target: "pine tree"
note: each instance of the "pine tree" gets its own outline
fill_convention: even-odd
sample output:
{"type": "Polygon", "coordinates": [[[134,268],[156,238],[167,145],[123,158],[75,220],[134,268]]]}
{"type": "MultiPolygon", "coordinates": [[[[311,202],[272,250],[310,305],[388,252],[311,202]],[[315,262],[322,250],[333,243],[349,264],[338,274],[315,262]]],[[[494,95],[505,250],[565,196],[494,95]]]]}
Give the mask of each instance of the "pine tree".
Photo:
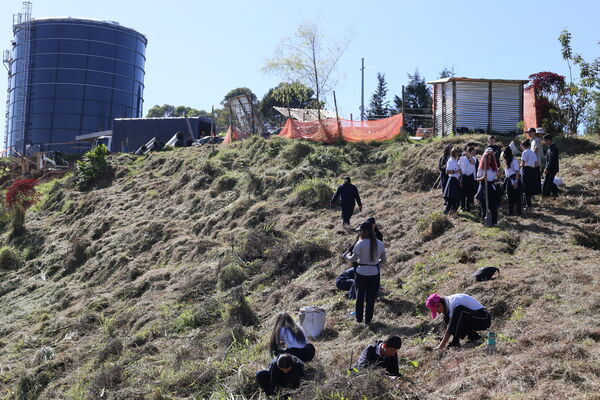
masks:
{"type": "Polygon", "coordinates": [[[386,99],[388,89],[384,74],[378,73],[377,77],[378,81],[377,89],[373,94],[371,100],[368,111],[367,110],[369,120],[381,119],[390,116],[390,112],[389,103],[386,99]]]}
{"type": "MultiPolygon", "coordinates": [[[[408,74],[409,82],[405,89],[404,97],[405,105],[404,103],[405,112],[413,115],[404,117],[404,129],[413,135],[418,127],[432,127],[431,119],[426,117],[414,116],[416,114],[431,114],[432,98],[430,90],[425,81],[425,78],[421,76],[417,69],[413,75],[408,74]]],[[[395,95],[394,102],[398,112],[402,111],[402,98],[395,95]]]]}

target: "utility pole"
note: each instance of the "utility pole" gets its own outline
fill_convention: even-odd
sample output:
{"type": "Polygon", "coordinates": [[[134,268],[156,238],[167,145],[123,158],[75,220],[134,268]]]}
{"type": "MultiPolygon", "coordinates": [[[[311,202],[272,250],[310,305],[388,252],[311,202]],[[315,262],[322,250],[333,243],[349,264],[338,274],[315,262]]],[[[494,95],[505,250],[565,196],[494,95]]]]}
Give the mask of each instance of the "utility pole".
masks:
{"type": "Polygon", "coordinates": [[[365,69],[364,62],[364,58],[362,58],[361,75],[361,104],[360,109],[361,121],[365,121],[364,95],[364,73],[365,69]]]}

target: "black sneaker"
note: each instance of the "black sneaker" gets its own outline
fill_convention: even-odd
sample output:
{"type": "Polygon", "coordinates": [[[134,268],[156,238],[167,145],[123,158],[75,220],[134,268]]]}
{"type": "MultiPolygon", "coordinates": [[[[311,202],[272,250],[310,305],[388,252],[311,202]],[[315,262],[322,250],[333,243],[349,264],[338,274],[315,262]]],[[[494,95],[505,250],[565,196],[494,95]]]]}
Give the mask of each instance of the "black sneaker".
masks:
{"type": "Polygon", "coordinates": [[[473,332],[468,334],[468,338],[470,342],[476,342],[480,340],[482,336],[475,332],[473,332]]]}
{"type": "Polygon", "coordinates": [[[453,341],[449,343],[447,347],[450,348],[456,347],[454,348],[460,348],[460,342],[458,341],[453,340],[453,341]]]}

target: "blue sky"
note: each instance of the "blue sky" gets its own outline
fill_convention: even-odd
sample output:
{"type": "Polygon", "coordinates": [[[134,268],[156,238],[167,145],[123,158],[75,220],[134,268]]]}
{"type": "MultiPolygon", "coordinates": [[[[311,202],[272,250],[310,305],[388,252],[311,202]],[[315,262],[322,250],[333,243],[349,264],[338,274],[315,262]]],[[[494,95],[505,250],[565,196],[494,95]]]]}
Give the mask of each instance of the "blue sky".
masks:
{"type": "MultiPolygon", "coordinates": [[[[384,1],[373,2],[348,0],[256,1],[229,0],[225,1],[85,0],[33,0],[33,16],[38,18],[60,16],[85,17],[113,20],[139,31],[148,37],[144,114],[152,105],[165,103],[209,110],[211,105],[218,106],[227,90],[242,86],[250,87],[259,97],[280,81],[277,77],[263,75],[261,67],[281,38],[288,35],[303,21],[318,18],[326,38],[338,39],[351,36],[352,40],[340,63],[337,93],[340,114],[345,117],[359,116],[360,94],[360,57],[366,58],[365,104],[375,88],[377,71],[385,73],[388,82],[390,101],[416,68],[429,80],[435,79],[444,67],[454,67],[457,76],[490,78],[525,79],[533,72],[552,71],[567,75],[568,69],[560,54],[557,38],[562,28],[568,28],[573,35],[573,48],[587,59],[600,56],[599,0],[546,1],[523,0],[487,1],[384,1]]],[[[12,14],[21,10],[21,0],[3,0],[0,4],[0,34],[4,48],[8,48],[12,35],[12,14]]],[[[6,81],[1,81],[0,100],[4,108],[6,81]]]]}

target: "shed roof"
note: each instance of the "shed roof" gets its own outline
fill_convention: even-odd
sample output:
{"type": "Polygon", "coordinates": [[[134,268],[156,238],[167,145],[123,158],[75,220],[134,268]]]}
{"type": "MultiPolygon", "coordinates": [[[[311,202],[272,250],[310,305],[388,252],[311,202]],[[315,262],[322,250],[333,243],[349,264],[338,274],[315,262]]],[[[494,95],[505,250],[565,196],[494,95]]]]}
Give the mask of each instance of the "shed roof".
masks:
{"type": "Polygon", "coordinates": [[[488,82],[509,83],[515,83],[524,84],[529,82],[529,80],[505,79],[493,79],[477,78],[455,77],[450,77],[427,82],[429,84],[445,83],[454,81],[471,82],[488,82]]]}

